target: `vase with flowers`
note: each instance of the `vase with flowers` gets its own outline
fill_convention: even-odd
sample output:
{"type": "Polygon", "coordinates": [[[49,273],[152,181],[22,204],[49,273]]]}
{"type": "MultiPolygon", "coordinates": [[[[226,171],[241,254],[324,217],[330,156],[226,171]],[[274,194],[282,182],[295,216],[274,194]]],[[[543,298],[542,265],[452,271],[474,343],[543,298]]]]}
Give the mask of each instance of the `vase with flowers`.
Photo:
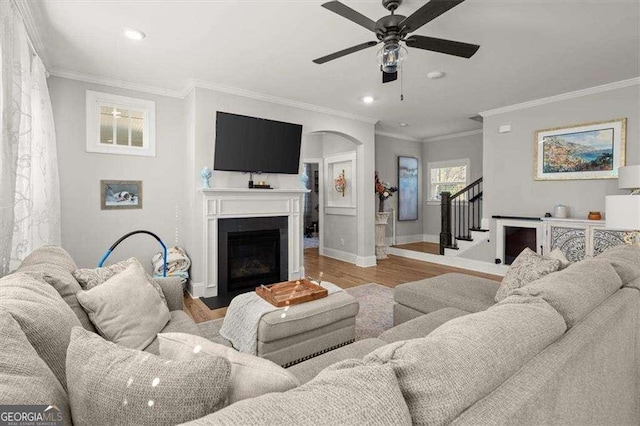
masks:
{"type": "Polygon", "coordinates": [[[378,173],[379,172],[375,172],[375,193],[379,200],[378,212],[384,212],[384,203],[387,199],[393,195],[393,193],[398,191],[398,187],[394,187],[389,183],[380,181],[378,173]]]}

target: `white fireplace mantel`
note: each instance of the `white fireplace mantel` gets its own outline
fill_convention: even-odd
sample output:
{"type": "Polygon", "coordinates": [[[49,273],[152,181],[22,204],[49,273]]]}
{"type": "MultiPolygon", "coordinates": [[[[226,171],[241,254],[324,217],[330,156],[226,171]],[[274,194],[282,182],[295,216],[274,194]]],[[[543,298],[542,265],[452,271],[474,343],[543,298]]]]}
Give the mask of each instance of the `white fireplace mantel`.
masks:
{"type": "Polygon", "coordinates": [[[203,198],[203,256],[201,260],[204,267],[204,297],[218,296],[218,219],[232,218],[269,217],[284,216],[288,217],[288,280],[295,280],[304,276],[303,250],[302,196],[310,190],[304,189],[260,189],[238,188],[198,188],[203,198]]]}

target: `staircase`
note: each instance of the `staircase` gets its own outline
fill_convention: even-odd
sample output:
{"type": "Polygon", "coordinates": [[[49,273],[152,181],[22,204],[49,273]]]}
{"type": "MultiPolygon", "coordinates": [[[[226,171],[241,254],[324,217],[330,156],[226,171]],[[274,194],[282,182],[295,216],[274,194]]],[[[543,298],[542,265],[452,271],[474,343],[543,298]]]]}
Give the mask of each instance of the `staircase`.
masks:
{"type": "Polygon", "coordinates": [[[453,195],[449,192],[441,192],[441,222],[440,245],[440,255],[457,256],[474,246],[489,239],[489,231],[481,228],[482,214],[483,178],[480,178],[453,195]]]}

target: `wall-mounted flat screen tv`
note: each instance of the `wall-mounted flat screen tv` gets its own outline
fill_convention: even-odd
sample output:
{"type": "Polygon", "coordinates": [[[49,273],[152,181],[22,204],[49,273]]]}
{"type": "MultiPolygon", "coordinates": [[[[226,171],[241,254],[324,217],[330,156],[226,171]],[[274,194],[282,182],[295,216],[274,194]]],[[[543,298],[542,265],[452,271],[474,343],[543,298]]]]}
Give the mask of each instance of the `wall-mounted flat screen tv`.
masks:
{"type": "Polygon", "coordinates": [[[214,170],[292,174],[298,174],[299,168],[302,126],[300,125],[222,112],[217,112],[216,121],[216,132],[214,170]]]}

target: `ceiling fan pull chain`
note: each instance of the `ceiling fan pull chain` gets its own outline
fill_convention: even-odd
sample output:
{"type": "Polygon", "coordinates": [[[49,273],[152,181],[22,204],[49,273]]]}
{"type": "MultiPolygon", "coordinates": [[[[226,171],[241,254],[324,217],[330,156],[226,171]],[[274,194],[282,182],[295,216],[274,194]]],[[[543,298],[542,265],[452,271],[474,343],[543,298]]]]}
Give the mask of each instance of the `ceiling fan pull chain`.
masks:
{"type": "Polygon", "coordinates": [[[403,69],[404,68],[400,67],[400,75],[401,93],[400,100],[402,101],[404,100],[403,89],[403,69]]]}

